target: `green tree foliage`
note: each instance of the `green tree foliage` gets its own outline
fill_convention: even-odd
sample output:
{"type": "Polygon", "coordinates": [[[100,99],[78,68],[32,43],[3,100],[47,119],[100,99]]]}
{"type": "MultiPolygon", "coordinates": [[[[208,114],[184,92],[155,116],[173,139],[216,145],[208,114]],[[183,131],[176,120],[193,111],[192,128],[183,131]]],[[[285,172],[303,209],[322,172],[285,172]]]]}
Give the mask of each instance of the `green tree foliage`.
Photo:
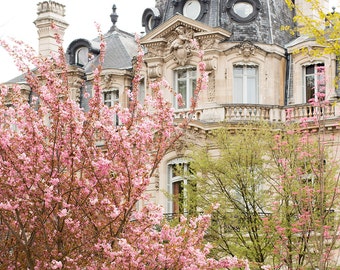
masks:
{"type": "Polygon", "coordinates": [[[267,126],[250,126],[227,127],[214,131],[209,140],[213,143],[204,147],[195,147],[191,159],[191,168],[197,173],[193,177],[197,184],[198,191],[196,201],[198,209],[205,210],[212,205],[220,205],[213,213],[213,221],[209,231],[209,240],[215,243],[215,256],[221,256],[230,255],[247,258],[250,262],[254,262],[258,265],[262,265],[271,252],[273,245],[272,239],[263,226],[263,218],[268,215],[270,199],[264,184],[264,177],[267,164],[268,145],[271,135],[267,126]]]}
{"type": "Polygon", "coordinates": [[[304,0],[310,6],[309,13],[317,15],[313,17],[306,15],[306,10],[299,5],[295,5],[293,0],[286,0],[287,5],[295,11],[295,15],[294,20],[297,25],[297,29],[289,29],[295,32],[297,32],[301,35],[306,35],[313,39],[315,39],[316,43],[321,46],[316,49],[315,47],[312,51],[309,47],[308,50],[309,53],[318,54],[334,54],[340,57],[340,13],[335,11],[331,12],[321,4],[319,0],[304,0]]]}

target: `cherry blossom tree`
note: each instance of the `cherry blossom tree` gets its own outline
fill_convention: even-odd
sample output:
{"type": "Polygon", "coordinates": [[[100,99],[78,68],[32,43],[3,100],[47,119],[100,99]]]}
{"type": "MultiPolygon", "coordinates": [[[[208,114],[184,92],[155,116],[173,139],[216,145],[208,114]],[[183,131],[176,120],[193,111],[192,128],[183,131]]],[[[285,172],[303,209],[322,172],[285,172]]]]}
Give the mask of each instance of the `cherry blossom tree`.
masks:
{"type": "MultiPolygon", "coordinates": [[[[218,261],[209,257],[210,246],[203,239],[209,220],[209,215],[202,215],[194,219],[186,220],[183,216],[180,223],[172,227],[164,221],[161,209],[150,202],[145,191],[158,164],[166,152],[181,135],[188,121],[174,125],[174,108],[163,98],[162,91],[169,86],[164,80],[151,84],[152,96],[147,96],[142,106],[137,100],[143,54],[141,47],[138,53],[132,90],[127,92],[130,102],[126,109],[118,104],[109,108],[103,105],[100,83],[101,66],[96,67],[92,97],[84,97],[89,99],[89,110],[85,112],[70,96],[67,68],[63,50],[44,59],[37,57],[30,47],[16,41],[9,42],[1,41],[1,45],[11,54],[21,71],[25,74],[33,94],[27,103],[27,97],[19,86],[1,85],[0,108],[0,268],[5,269],[206,269],[247,267],[247,263],[236,258],[226,258],[218,261]],[[120,125],[114,124],[118,115],[120,125]],[[141,207],[137,207],[137,203],[142,201],[141,207]]],[[[206,78],[203,61],[199,65],[200,77],[197,83],[196,96],[204,86],[206,78]]],[[[105,42],[101,43],[101,56],[105,50],[105,42]]],[[[196,102],[196,97],[193,101],[193,109],[196,102]]]]}
{"type": "Polygon", "coordinates": [[[272,195],[273,200],[272,210],[273,214],[270,219],[265,220],[265,224],[272,230],[273,240],[276,244],[273,254],[278,269],[283,265],[289,269],[299,269],[303,267],[322,269],[333,269],[337,267],[340,222],[338,213],[339,195],[339,168],[338,151],[335,145],[337,140],[334,136],[326,131],[326,117],[324,113],[328,104],[324,93],[319,93],[312,101],[314,118],[301,119],[300,125],[287,125],[283,132],[275,135],[275,143],[272,149],[271,158],[275,165],[270,173],[269,182],[274,189],[272,195]]]}

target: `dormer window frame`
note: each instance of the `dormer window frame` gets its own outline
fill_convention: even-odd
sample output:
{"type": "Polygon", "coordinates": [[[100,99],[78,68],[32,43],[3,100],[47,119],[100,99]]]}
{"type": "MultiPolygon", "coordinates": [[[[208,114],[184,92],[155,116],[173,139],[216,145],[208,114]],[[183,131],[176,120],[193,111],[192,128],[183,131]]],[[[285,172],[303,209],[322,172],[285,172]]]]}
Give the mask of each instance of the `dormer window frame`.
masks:
{"type": "Polygon", "coordinates": [[[229,0],[225,6],[225,10],[233,21],[240,23],[248,23],[254,20],[255,20],[258,15],[261,8],[261,4],[259,0],[229,0]],[[244,3],[244,7],[248,6],[248,5],[252,6],[252,11],[248,14],[245,16],[241,16],[239,11],[236,10],[236,8],[244,3]]]}
{"type": "Polygon", "coordinates": [[[89,59],[89,51],[88,47],[84,46],[77,48],[75,52],[75,64],[81,67],[85,66],[88,63],[89,59]],[[85,54],[86,55],[81,55],[81,54],[85,54]]]}
{"type": "Polygon", "coordinates": [[[196,10],[197,8],[198,8],[196,4],[194,4],[194,3],[198,2],[200,6],[199,5],[199,12],[195,18],[190,18],[198,21],[202,20],[205,15],[208,11],[209,10],[209,6],[210,0],[173,0],[172,3],[174,7],[174,10],[173,8],[174,15],[177,13],[179,13],[185,16],[184,14],[194,12],[195,10],[193,10],[189,11],[191,7],[187,6],[191,3],[193,3],[195,7],[196,10]]]}
{"type": "Polygon", "coordinates": [[[70,65],[76,65],[80,67],[84,67],[91,60],[98,55],[99,55],[100,51],[99,45],[94,42],[91,42],[85,39],[77,39],[71,43],[67,49],[66,53],[68,57],[68,61],[70,65]],[[80,60],[79,62],[79,51],[83,50],[86,48],[87,49],[87,53],[84,57],[85,61],[82,64],[80,60]]]}

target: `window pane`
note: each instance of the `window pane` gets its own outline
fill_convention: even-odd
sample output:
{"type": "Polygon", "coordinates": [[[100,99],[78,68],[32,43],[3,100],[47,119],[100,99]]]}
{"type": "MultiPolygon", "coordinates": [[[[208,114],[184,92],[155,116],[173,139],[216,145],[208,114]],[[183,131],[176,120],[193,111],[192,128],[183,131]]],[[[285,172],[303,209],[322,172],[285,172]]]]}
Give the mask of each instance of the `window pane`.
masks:
{"type": "Polygon", "coordinates": [[[118,89],[114,89],[116,90],[106,91],[103,94],[104,104],[109,107],[111,107],[115,104],[119,102],[119,91],[118,89]]]}
{"type": "Polygon", "coordinates": [[[190,72],[189,70],[189,77],[192,78],[196,78],[196,71],[195,70],[191,70],[190,72]]]}
{"type": "Polygon", "coordinates": [[[234,103],[243,103],[243,82],[242,77],[238,77],[234,78],[234,103]]]}
{"type": "Polygon", "coordinates": [[[172,184],[173,196],[173,213],[178,214],[184,211],[182,210],[183,204],[183,182],[181,181],[177,181],[179,182],[175,182],[172,184]]]}
{"type": "MultiPolygon", "coordinates": [[[[191,82],[191,87],[190,85],[191,89],[190,97],[191,99],[194,95],[194,92],[196,88],[196,79],[192,79],[191,82]]],[[[190,102],[189,99],[188,102],[190,102]]]]}
{"type": "Polygon", "coordinates": [[[309,100],[315,98],[315,93],[318,92],[324,92],[326,87],[325,76],[324,64],[322,63],[318,63],[320,64],[306,66],[305,68],[304,87],[304,91],[305,91],[304,95],[305,99],[304,102],[309,102],[309,100]]]}
{"type": "Polygon", "coordinates": [[[188,163],[176,162],[168,165],[169,174],[168,172],[168,191],[170,196],[168,202],[167,210],[169,214],[185,214],[189,212],[196,210],[196,205],[194,199],[192,198],[188,201],[189,197],[196,191],[196,186],[194,182],[192,184],[190,181],[190,175],[192,172],[188,163]]]}
{"type": "Polygon", "coordinates": [[[173,177],[183,176],[184,174],[184,164],[175,164],[171,166],[172,168],[172,177],[175,178],[173,177]]]}
{"type": "Polygon", "coordinates": [[[250,76],[255,76],[256,74],[256,68],[252,67],[247,67],[247,75],[250,76]]]}
{"type": "Polygon", "coordinates": [[[310,75],[306,76],[306,98],[305,102],[307,102],[311,99],[314,98],[314,94],[315,84],[314,75],[310,75]]]}
{"type": "Polygon", "coordinates": [[[254,104],[258,102],[257,98],[256,83],[256,78],[254,77],[248,77],[247,84],[247,99],[246,103],[250,103],[254,104]]]}
{"type": "Polygon", "coordinates": [[[242,76],[243,72],[243,67],[235,66],[234,69],[234,76],[242,76]]]}
{"type": "Polygon", "coordinates": [[[306,74],[314,74],[314,68],[315,70],[314,65],[309,65],[311,66],[307,66],[306,69],[306,74]]]}
{"type": "Polygon", "coordinates": [[[186,71],[184,70],[179,70],[178,72],[177,70],[177,75],[178,79],[185,78],[186,78],[186,71]]]}
{"type": "Polygon", "coordinates": [[[112,97],[114,101],[117,101],[119,97],[119,94],[117,90],[116,90],[112,92],[112,97]]]}
{"type": "Polygon", "coordinates": [[[239,2],[235,4],[233,8],[234,12],[241,17],[244,18],[248,17],[253,11],[253,6],[250,4],[246,2],[239,2]]]}
{"type": "Polygon", "coordinates": [[[186,82],[184,81],[178,81],[178,93],[181,94],[182,98],[183,104],[181,104],[178,106],[182,108],[187,106],[187,99],[186,82]]]}
{"type": "Polygon", "coordinates": [[[234,66],[234,74],[233,97],[233,103],[250,103],[254,104],[258,103],[258,86],[257,84],[258,80],[257,78],[258,74],[256,66],[250,66],[247,65],[243,66],[234,66]]]}
{"type": "Polygon", "coordinates": [[[76,53],[76,64],[83,66],[87,64],[88,62],[88,48],[84,47],[79,49],[78,49],[76,53]]]}
{"type": "Polygon", "coordinates": [[[190,104],[190,100],[196,87],[196,69],[190,68],[189,69],[183,70],[179,70],[175,71],[175,77],[177,81],[175,85],[176,85],[176,89],[175,89],[178,94],[181,94],[182,98],[183,104],[179,104],[175,100],[175,104],[177,104],[177,108],[188,108],[190,104]]]}

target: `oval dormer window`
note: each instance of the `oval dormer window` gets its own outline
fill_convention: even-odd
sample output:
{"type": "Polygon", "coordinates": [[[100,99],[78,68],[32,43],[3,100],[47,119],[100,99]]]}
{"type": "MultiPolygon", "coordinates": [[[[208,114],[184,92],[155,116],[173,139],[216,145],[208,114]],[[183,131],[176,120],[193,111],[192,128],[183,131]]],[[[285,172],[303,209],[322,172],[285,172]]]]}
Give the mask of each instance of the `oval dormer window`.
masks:
{"type": "Polygon", "coordinates": [[[257,16],[261,8],[261,4],[259,0],[228,0],[227,4],[226,5],[226,10],[231,19],[237,22],[242,23],[248,23],[254,20],[257,16]]]}
{"type": "Polygon", "coordinates": [[[246,18],[253,13],[254,9],[252,4],[245,2],[238,2],[234,5],[233,9],[235,13],[236,14],[242,18],[246,18]]]}
{"type": "Polygon", "coordinates": [[[183,7],[183,15],[189,18],[194,20],[198,18],[201,12],[201,5],[199,1],[197,0],[189,0],[187,1],[186,1],[183,7]]]}

